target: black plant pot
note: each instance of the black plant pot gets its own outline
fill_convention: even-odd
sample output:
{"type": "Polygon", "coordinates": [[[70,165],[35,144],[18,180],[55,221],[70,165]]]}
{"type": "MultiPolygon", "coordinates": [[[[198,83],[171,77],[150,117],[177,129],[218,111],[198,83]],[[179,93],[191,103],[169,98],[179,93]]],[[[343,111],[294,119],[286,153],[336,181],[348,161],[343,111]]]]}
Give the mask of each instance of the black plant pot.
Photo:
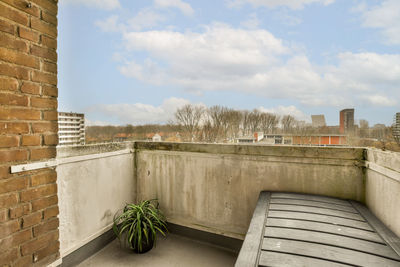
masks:
{"type": "MultiPolygon", "coordinates": [[[[145,253],[149,251],[153,248],[154,243],[154,239],[152,235],[151,236],[150,234],[149,239],[147,244],[146,239],[142,240],[142,249],[143,250],[139,251],[139,247],[136,247],[132,250],[136,253],[141,254],[145,253]]],[[[134,247],[134,245],[132,242],[132,247],[134,247]]]]}

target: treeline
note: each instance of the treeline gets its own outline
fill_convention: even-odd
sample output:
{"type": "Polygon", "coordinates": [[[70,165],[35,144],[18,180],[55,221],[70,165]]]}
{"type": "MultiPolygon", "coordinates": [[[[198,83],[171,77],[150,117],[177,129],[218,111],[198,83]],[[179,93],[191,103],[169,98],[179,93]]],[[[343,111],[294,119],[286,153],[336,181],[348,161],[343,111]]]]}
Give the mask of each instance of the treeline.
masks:
{"type": "Polygon", "coordinates": [[[147,139],[147,134],[152,133],[158,133],[162,132],[167,133],[176,133],[180,131],[180,127],[178,125],[168,124],[164,125],[156,124],[150,124],[134,126],[129,124],[124,126],[86,126],[86,138],[87,142],[104,142],[113,141],[118,134],[124,134],[128,139],[135,140],[142,140],[147,139]]]}
{"type": "Polygon", "coordinates": [[[221,106],[206,107],[188,104],[179,109],[175,113],[175,123],[181,127],[184,141],[201,142],[229,142],[236,138],[246,136],[253,136],[254,132],[297,134],[305,135],[320,132],[327,134],[336,132],[339,129],[336,127],[324,127],[316,129],[302,121],[297,120],[294,116],[288,115],[280,116],[276,114],[263,112],[256,109],[251,111],[245,110],[237,110],[221,106]]]}

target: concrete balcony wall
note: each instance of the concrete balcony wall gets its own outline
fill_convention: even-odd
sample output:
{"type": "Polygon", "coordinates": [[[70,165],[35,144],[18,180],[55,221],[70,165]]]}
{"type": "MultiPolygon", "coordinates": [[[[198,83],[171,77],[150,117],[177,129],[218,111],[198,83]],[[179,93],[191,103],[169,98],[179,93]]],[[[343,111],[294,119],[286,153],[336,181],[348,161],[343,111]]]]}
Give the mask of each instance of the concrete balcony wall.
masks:
{"type": "Polygon", "coordinates": [[[59,190],[58,194],[59,200],[60,218],[60,249],[61,257],[64,257],[110,229],[113,221],[113,216],[117,210],[122,208],[124,204],[135,201],[136,191],[136,184],[134,178],[134,155],[131,151],[131,144],[110,144],[106,145],[100,145],[76,147],[66,147],[58,148],[57,151],[59,164],[57,168],[58,178],[57,182],[59,190]]]}
{"type": "Polygon", "coordinates": [[[366,177],[366,204],[372,212],[398,236],[400,236],[400,153],[390,152],[386,152],[374,149],[368,149],[367,154],[367,160],[366,164],[367,168],[366,177]]]}
{"type": "Polygon", "coordinates": [[[137,171],[138,199],[158,198],[162,209],[170,222],[189,227],[223,235],[242,239],[246,232],[260,191],[265,190],[310,193],[355,200],[365,202],[365,189],[363,169],[364,160],[364,150],[360,148],[331,148],[309,147],[198,144],[178,143],[161,143],[135,142],[135,148],[137,171]]]}

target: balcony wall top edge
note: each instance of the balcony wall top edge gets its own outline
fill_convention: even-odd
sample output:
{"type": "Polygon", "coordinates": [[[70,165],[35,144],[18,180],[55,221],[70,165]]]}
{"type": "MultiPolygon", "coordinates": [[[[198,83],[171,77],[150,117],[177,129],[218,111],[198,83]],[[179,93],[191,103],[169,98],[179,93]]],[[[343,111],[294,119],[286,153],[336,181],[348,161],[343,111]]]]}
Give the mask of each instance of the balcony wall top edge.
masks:
{"type": "Polygon", "coordinates": [[[138,150],[150,150],[186,152],[191,152],[217,154],[227,154],[244,155],[265,156],[297,157],[314,158],[326,158],[337,159],[358,160],[360,161],[365,159],[365,148],[357,147],[329,147],[307,146],[296,146],[284,145],[280,146],[262,145],[253,144],[249,145],[229,144],[192,143],[155,142],[137,141],[134,144],[134,148],[138,150]]]}
{"type": "Polygon", "coordinates": [[[74,146],[69,146],[57,147],[57,158],[63,158],[76,156],[80,156],[94,154],[104,153],[117,151],[127,149],[133,149],[134,142],[111,142],[113,143],[108,143],[90,144],[74,146]]]}

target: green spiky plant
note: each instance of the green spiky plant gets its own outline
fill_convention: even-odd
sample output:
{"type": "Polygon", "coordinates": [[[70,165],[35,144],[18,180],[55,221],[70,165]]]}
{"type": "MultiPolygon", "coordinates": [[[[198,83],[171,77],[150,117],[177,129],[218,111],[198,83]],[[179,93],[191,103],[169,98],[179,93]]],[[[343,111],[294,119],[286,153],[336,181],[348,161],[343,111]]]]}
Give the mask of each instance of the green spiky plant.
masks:
{"type": "Polygon", "coordinates": [[[156,243],[157,233],[158,232],[165,236],[165,232],[167,232],[166,221],[165,217],[158,208],[158,202],[155,198],[154,200],[146,200],[136,204],[127,204],[124,208],[122,214],[117,213],[114,217],[113,231],[120,240],[123,236],[124,243],[136,252],[143,253],[152,248],[152,242],[156,243]],[[143,246],[150,247],[149,249],[143,249],[143,246]]]}

